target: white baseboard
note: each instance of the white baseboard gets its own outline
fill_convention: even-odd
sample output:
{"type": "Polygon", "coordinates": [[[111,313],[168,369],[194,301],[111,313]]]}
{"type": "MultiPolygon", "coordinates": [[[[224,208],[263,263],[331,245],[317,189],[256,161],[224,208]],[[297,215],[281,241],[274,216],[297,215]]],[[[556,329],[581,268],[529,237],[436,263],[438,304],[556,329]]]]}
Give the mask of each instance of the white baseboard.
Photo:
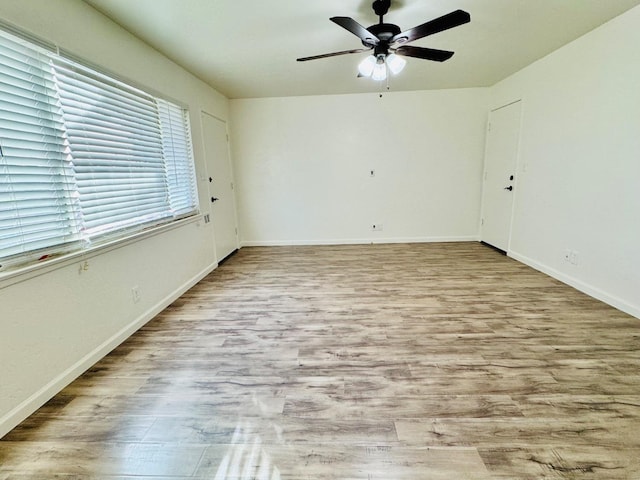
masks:
{"type": "Polygon", "coordinates": [[[640,319],[640,306],[633,305],[626,301],[608,293],[602,290],[539,262],[517,252],[509,251],[506,255],[527,265],[560,281],[584,293],[626,313],[640,319]]]}
{"type": "Polygon", "coordinates": [[[363,239],[325,239],[303,240],[245,240],[241,241],[241,247],[256,247],[279,246],[308,246],[331,245],[355,245],[378,244],[411,243],[435,243],[458,242],[476,242],[480,240],[476,234],[472,236],[456,236],[434,237],[421,237],[383,238],[374,237],[363,239]]]}
{"type": "Polygon", "coordinates": [[[0,439],[38,409],[88,369],[109,353],[166,308],[183,294],[216,268],[218,264],[212,264],[183,284],[124,328],[119,331],[55,378],[9,412],[0,419],[0,439]]]}

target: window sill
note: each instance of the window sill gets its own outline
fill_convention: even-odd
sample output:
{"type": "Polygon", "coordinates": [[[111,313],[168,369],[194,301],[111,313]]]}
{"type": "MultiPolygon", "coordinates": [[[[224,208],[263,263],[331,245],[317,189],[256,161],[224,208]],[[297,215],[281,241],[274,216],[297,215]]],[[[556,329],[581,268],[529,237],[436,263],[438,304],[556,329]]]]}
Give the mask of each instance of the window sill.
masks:
{"type": "Polygon", "coordinates": [[[68,253],[50,257],[35,263],[25,265],[0,273],[0,290],[14,284],[20,283],[67,266],[74,263],[87,261],[95,256],[133,244],[154,236],[195,223],[203,221],[203,214],[196,214],[185,218],[137,232],[115,239],[96,243],[87,248],[68,253]]]}

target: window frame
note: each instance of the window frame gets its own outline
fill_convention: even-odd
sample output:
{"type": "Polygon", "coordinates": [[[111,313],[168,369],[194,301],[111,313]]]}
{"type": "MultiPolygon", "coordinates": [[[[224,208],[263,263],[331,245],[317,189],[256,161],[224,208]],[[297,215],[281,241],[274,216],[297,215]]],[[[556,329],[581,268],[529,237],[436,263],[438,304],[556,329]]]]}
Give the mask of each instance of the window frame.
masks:
{"type": "MultiPolygon", "coordinates": [[[[0,20],[0,30],[48,56],[52,65],[56,58],[68,64],[75,64],[82,69],[88,70],[97,75],[139,91],[155,100],[159,111],[163,103],[180,109],[184,123],[187,145],[187,161],[181,165],[190,171],[190,177],[186,182],[190,183],[191,210],[118,229],[114,231],[96,235],[89,242],[84,239],[67,245],[63,243],[6,256],[0,259],[0,289],[8,282],[13,283],[12,279],[24,276],[34,276],[44,272],[45,267],[59,268],[81,258],[85,259],[107,251],[122,247],[182,226],[201,221],[202,217],[199,195],[198,178],[194,153],[190,110],[182,103],[133,82],[63,50],[52,44],[42,40],[0,20]]],[[[166,170],[167,159],[163,150],[163,161],[166,170]]],[[[167,204],[170,208],[172,202],[169,198],[167,204]]]]}

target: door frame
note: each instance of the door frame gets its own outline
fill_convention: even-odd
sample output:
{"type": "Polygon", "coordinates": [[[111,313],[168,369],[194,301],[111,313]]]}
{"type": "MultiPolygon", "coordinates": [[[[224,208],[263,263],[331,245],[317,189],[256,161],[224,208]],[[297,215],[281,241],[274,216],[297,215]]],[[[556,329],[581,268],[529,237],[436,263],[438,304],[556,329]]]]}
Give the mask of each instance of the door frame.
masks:
{"type": "MultiPolygon", "coordinates": [[[[517,137],[517,142],[516,155],[514,169],[513,193],[511,209],[509,217],[508,236],[505,254],[510,255],[512,238],[516,206],[519,190],[519,183],[520,175],[525,171],[520,169],[521,161],[521,152],[524,110],[525,103],[523,98],[517,98],[494,108],[490,108],[487,121],[486,138],[484,152],[484,159],[482,181],[482,191],[480,215],[480,241],[484,244],[483,235],[483,226],[486,205],[485,202],[485,196],[487,169],[487,161],[489,142],[489,135],[491,128],[491,114],[497,111],[519,103],[520,103],[519,122],[519,127],[517,137]]],[[[496,249],[502,251],[500,248],[487,243],[486,245],[496,249]]]]}

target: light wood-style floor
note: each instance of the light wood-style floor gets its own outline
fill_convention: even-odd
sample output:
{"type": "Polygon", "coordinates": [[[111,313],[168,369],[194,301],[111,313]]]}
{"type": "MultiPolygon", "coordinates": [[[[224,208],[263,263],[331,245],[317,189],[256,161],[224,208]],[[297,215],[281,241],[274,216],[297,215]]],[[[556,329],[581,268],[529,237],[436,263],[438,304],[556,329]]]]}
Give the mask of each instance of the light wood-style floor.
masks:
{"type": "Polygon", "coordinates": [[[0,479],[130,479],[285,480],[640,479],[640,322],[478,243],[314,247],[244,248],[0,442],[0,479]]]}

